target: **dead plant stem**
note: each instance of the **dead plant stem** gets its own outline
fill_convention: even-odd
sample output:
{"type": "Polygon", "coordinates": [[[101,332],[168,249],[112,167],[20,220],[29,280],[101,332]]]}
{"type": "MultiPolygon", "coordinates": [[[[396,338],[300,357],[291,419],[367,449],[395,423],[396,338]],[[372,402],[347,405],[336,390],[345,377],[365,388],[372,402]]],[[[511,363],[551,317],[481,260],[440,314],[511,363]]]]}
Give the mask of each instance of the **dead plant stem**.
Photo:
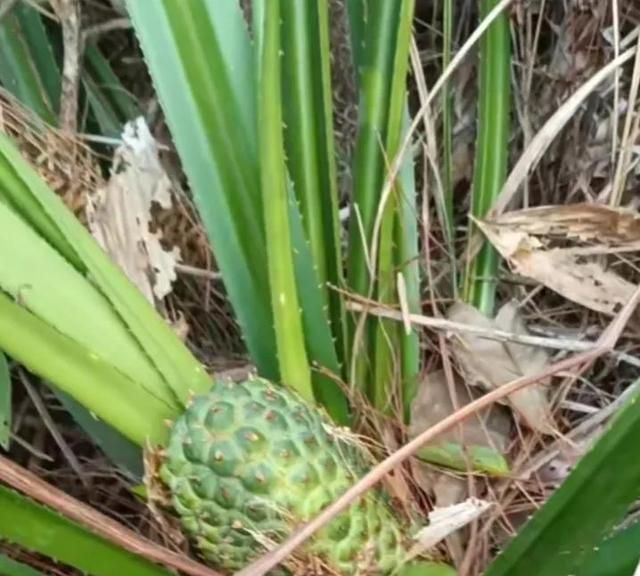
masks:
{"type": "Polygon", "coordinates": [[[63,45],[63,59],[62,82],[59,119],[61,128],[70,133],[75,133],[77,129],[77,119],[79,96],[81,39],[80,4],[79,0],[56,0],[53,5],[62,27],[63,45]]]}

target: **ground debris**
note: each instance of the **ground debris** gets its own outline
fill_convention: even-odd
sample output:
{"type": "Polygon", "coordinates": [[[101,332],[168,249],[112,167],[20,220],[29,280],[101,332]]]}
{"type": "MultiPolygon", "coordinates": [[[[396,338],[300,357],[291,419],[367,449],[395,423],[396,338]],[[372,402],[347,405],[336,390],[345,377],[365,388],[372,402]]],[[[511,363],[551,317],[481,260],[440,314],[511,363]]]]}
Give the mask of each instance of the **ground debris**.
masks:
{"type": "MultiPolygon", "coordinates": [[[[549,355],[544,349],[511,342],[500,342],[472,334],[457,334],[452,340],[452,350],[468,384],[488,390],[494,389],[521,377],[533,375],[542,371],[550,361],[549,355]]],[[[527,426],[541,433],[549,434],[553,432],[554,426],[548,403],[547,390],[548,382],[541,382],[525,388],[509,396],[509,403],[527,426]]],[[[511,301],[502,306],[495,318],[489,318],[472,306],[459,302],[453,305],[448,312],[448,318],[453,321],[526,335],[527,331],[516,304],[511,301]]]]}

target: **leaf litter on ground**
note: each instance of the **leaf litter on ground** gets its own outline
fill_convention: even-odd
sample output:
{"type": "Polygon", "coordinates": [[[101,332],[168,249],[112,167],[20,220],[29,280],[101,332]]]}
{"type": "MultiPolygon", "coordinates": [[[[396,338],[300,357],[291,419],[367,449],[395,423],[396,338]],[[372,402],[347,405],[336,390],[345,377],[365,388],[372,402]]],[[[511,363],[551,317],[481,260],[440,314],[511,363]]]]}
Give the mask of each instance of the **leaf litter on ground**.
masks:
{"type": "MultiPolygon", "coordinates": [[[[509,469],[503,454],[507,448],[510,432],[510,423],[508,415],[501,406],[495,406],[488,410],[481,411],[450,431],[443,434],[436,440],[418,451],[418,457],[424,461],[461,471],[472,470],[499,476],[507,473],[509,469]]],[[[409,437],[413,438],[455,412],[456,408],[471,402],[472,398],[468,389],[460,379],[454,377],[453,390],[450,390],[444,370],[438,370],[425,375],[420,383],[412,406],[411,423],[409,427],[409,437]],[[455,405],[452,395],[456,397],[455,405]]]]}
{"type": "MultiPolygon", "coordinates": [[[[461,506],[468,501],[468,482],[454,472],[477,472],[499,477],[506,475],[511,470],[504,455],[509,443],[511,424],[507,408],[498,404],[475,414],[453,429],[441,435],[418,451],[417,458],[412,464],[412,474],[418,485],[427,493],[433,493],[436,518],[429,517],[433,531],[424,535],[429,538],[441,529],[435,521],[444,517],[437,515],[436,510],[460,510],[454,506],[461,506]]],[[[468,387],[454,374],[451,390],[443,369],[427,373],[421,380],[412,407],[409,435],[411,439],[453,413],[456,409],[472,400],[468,387]]],[[[456,564],[462,561],[467,535],[459,527],[443,535],[450,553],[456,564]]],[[[472,515],[469,522],[477,517],[472,515]]]]}
{"type": "MultiPolygon", "coordinates": [[[[533,376],[543,371],[550,361],[550,357],[547,351],[541,348],[512,342],[501,342],[473,334],[459,334],[451,336],[451,348],[463,376],[468,385],[490,391],[524,376],[533,376]]],[[[554,434],[553,418],[550,412],[548,394],[548,382],[543,381],[520,390],[508,396],[509,403],[522,422],[528,427],[542,434],[554,434]]],[[[515,301],[508,301],[500,309],[494,319],[487,317],[473,306],[457,301],[447,312],[448,319],[456,322],[520,334],[528,334],[527,329],[515,301]]]]}

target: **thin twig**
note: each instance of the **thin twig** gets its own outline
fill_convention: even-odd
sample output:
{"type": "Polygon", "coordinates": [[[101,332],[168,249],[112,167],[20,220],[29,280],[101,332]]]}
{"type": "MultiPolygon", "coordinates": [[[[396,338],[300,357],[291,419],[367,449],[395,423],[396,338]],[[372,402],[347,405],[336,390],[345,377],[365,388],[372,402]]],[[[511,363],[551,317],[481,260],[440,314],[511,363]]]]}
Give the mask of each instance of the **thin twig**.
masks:
{"type": "Polygon", "coordinates": [[[67,518],[82,525],[95,534],[134,554],[144,557],[154,562],[160,563],[193,576],[222,576],[221,574],[186,557],[168,550],[142,537],[87,505],[71,497],[5,457],[0,456],[0,480],[38,502],[55,510],[67,518]]]}
{"type": "Polygon", "coordinates": [[[177,271],[184,274],[193,276],[206,278],[210,280],[222,280],[222,275],[221,273],[192,266],[179,263],[175,265],[176,272],[177,271]]]}
{"type": "Polygon", "coordinates": [[[494,390],[466,405],[459,410],[423,432],[380,463],[333,503],[324,509],[316,518],[305,525],[275,550],[268,553],[235,574],[235,576],[262,576],[280,564],[293,552],[338,515],[348,509],[353,502],[378,483],[397,466],[410,457],[425,444],[470,416],[517,391],[558,373],[593,361],[614,347],[626,323],[640,301],[640,288],[638,288],[624,307],[602,334],[593,350],[577,354],[551,365],[536,375],[522,377],[494,390]]]}
{"type": "MultiPolygon", "coordinates": [[[[599,426],[616,413],[632,397],[640,391],[640,379],[637,380],[609,404],[587,418],[572,430],[568,433],[564,435],[564,439],[574,441],[589,435],[599,426]]],[[[560,445],[563,439],[556,440],[542,453],[534,458],[525,469],[517,474],[517,477],[521,479],[528,479],[533,473],[552,460],[560,454],[560,445]]]]}
{"type": "Polygon", "coordinates": [[[46,462],[52,463],[54,460],[52,457],[41,451],[37,448],[33,446],[28,442],[13,432],[10,432],[10,437],[12,441],[19,445],[27,451],[31,455],[46,462]]]}
{"type": "Polygon", "coordinates": [[[130,19],[126,17],[122,17],[120,18],[115,18],[107,21],[87,28],[82,35],[82,43],[83,47],[91,38],[116,30],[120,30],[132,28],[132,24],[130,19]]]}
{"type": "Polygon", "coordinates": [[[41,398],[31,383],[22,369],[17,372],[22,383],[42,422],[50,433],[53,439],[68,462],[70,466],[79,478],[85,488],[89,488],[89,483],[86,478],[86,475],[79,461],[59,431],[48,410],[41,398]]]}
{"type": "MultiPolygon", "coordinates": [[[[597,342],[559,338],[555,338],[516,333],[497,329],[489,329],[478,326],[453,321],[442,318],[431,317],[413,313],[406,315],[394,310],[380,306],[365,305],[358,302],[348,302],[345,309],[361,312],[365,311],[372,315],[401,322],[408,321],[412,324],[438,330],[473,334],[479,337],[502,342],[512,342],[520,344],[564,351],[581,352],[593,350],[597,346],[597,342]]],[[[640,359],[626,353],[613,350],[609,352],[619,360],[636,367],[640,367],[640,359]]]]}

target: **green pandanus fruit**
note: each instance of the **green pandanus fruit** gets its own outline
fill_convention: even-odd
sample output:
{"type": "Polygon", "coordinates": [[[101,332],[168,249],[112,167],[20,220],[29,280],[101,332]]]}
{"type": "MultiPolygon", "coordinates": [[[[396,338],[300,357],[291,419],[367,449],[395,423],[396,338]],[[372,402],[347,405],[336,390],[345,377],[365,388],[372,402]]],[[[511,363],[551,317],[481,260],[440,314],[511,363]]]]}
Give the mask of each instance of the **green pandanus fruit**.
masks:
{"type": "MultiPolygon", "coordinates": [[[[295,527],[311,519],[353,485],[369,469],[369,460],[364,449],[320,413],[286,388],[274,386],[264,379],[255,378],[239,383],[216,382],[209,393],[195,398],[181,417],[175,422],[160,472],[160,478],[169,490],[173,507],[179,516],[182,527],[208,562],[223,570],[238,570],[291,534],[295,527]]],[[[394,516],[385,493],[380,489],[369,492],[315,535],[302,551],[305,557],[319,560],[336,574],[387,574],[401,565],[406,553],[401,521],[394,516]]]]}

